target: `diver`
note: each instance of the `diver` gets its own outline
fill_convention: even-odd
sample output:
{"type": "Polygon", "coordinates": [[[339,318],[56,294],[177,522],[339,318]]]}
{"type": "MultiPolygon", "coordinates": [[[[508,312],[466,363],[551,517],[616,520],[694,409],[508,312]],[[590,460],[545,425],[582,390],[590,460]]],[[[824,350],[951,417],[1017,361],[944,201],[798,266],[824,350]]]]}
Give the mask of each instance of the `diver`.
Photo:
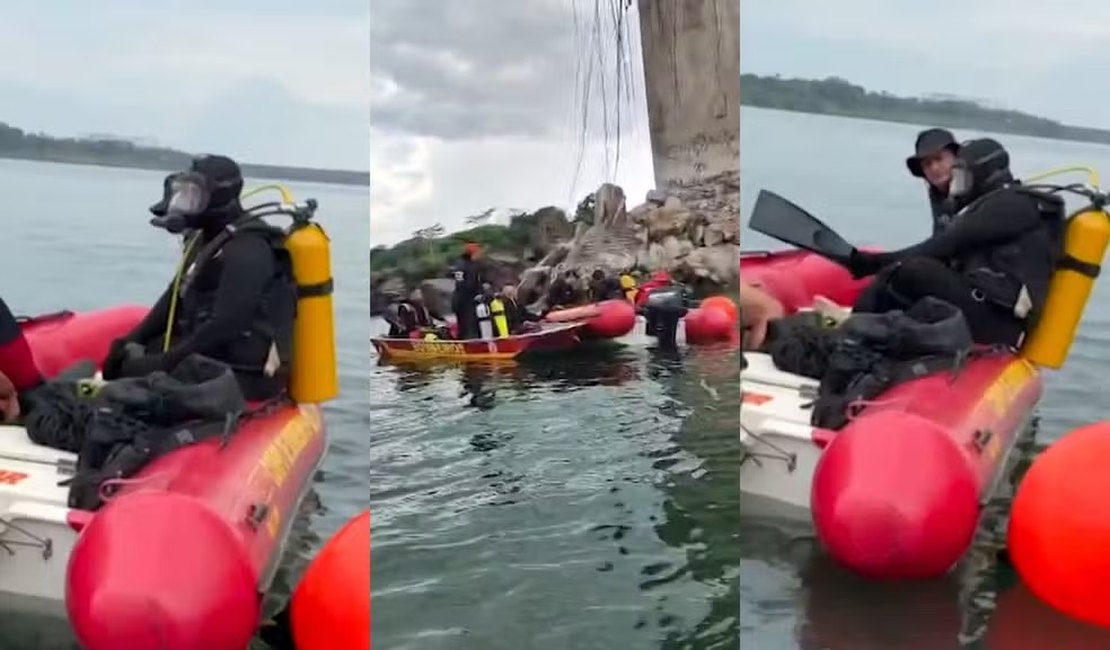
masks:
{"type": "Polygon", "coordinates": [[[933,220],[933,235],[937,234],[950,225],[953,219],[952,202],[947,200],[953,165],[960,147],[952,133],[946,129],[932,128],[920,131],[915,142],[915,153],[906,159],[906,165],[913,177],[922,178],[926,181],[928,198],[933,220]]]}
{"type": "Polygon", "coordinates": [[[954,305],[964,313],[976,343],[1018,347],[1040,315],[1062,241],[1064,206],[1060,198],[1025,188],[1012,177],[1007,150],[991,138],[964,142],[953,166],[948,196],[956,216],[952,225],[927,240],[904,249],[887,253],[871,253],[853,250],[849,267],[856,278],[878,274],[870,286],[860,295],[853,309],[858,312],[879,312],[909,308],[922,297],[933,296],[954,305]]]}
{"type": "Polygon", "coordinates": [[[402,338],[407,335],[407,331],[401,320],[400,311],[401,298],[399,294],[392,291],[382,293],[385,305],[380,315],[389,326],[389,330],[386,336],[390,338],[402,338]]]}
{"type": "Polygon", "coordinates": [[[174,174],[165,184],[162,200],[151,207],[152,225],[186,237],[187,243],[180,273],[143,320],[128,335],[113,341],[103,368],[104,379],[144,376],[155,371],[170,371],[190,354],[199,354],[231,366],[247,400],[275,398],[286,390],[297,296],[290,257],[284,247],[284,231],[246,214],[239,201],[244,181],[238,163],[220,154],[195,157],[187,171],[174,174]]]}
{"type": "Polygon", "coordinates": [[[614,299],[622,299],[624,296],[622,289],[618,280],[601,268],[598,268],[593,271],[589,285],[588,293],[590,302],[599,302],[614,299]]]}
{"type": "Polygon", "coordinates": [[[517,302],[517,288],[510,283],[502,288],[497,297],[503,310],[507,335],[519,334],[538,329],[537,323],[543,318],[530,311],[517,302]]]}
{"type": "Polygon", "coordinates": [[[413,332],[437,329],[437,321],[443,320],[439,315],[434,313],[425,303],[422,290],[417,288],[410,293],[408,299],[397,304],[397,315],[399,327],[403,330],[402,336],[410,336],[413,332]]]}
{"type": "Polygon", "coordinates": [[[482,287],[486,280],[486,269],[481,260],[481,248],[476,242],[468,242],[458,260],[451,270],[451,277],[456,281],[452,299],[452,309],[455,314],[458,330],[457,335],[458,339],[475,339],[480,337],[479,323],[476,311],[477,304],[481,297],[482,287]]]}
{"type": "Polygon", "coordinates": [[[548,289],[546,302],[550,309],[555,310],[569,307],[575,305],[576,295],[574,284],[575,277],[572,271],[565,271],[558,269],[554,279],[551,283],[548,289]]]}

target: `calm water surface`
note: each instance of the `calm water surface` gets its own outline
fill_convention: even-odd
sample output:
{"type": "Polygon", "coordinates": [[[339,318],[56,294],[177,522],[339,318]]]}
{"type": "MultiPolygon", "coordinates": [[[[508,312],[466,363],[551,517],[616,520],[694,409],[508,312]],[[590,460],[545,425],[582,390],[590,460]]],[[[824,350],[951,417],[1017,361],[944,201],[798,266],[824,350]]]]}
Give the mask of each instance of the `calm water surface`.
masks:
{"type": "Polygon", "coordinates": [[[371,471],[373,513],[373,608],[375,645],[393,650],[737,649],[739,626],[738,442],[736,420],[739,373],[736,353],[704,349],[670,355],[642,346],[585,354],[565,355],[513,366],[378,366],[372,374],[373,464],[371,471]]]}
{"type": "MultiPolygon", "coordinates": [[[[0,160],[0,196],[4,196],[3,237],[6,247],[0,262],[0,294],[17,314],[32,314],[67,309],[94,309],[120,303],[151,304],[170,280],[179,250],[170,235],[148,225],[147,206],[160,199],[163,173],[0,160]]],[[[316,197],[320,204],[318,219],[330,233],[336,288],[336,314],[342,396],[324,408],[332,446],[316,483],[312,509],[298,523],[296,537],[290,544],[283,572],[278,575],[273,601],[282,598],[292,575],[300,572],[307,557],[348,518],[366,506],[369,488],[370,442],[365,388],[371,371],[367,350],[367,255],[369,200],[367,188],[289,183],[298,198],[316,197]]],[[[0,648],[7,650],[73,647],[68,633],[54,621],[36,621],[0,616],[0,648]]]]}
{"type": "MultiPolygon", "coordinates": [[[[1110,415],[1100,385],[1110,363],[1110,283],[1097,286],[1067,366],[1049,376],[1034,442],[1026,443],[1009,485],[991,502],[979,542],[962,567],[950,579],[895,587],[862,584],[832,567],[813,549],[807,528],[773,518],[744,517],[741,526],[741,638],[743,647],[764,650],[871,650],[986,648],[993,650],[1110,649],[1110,635],[1070,623],[1031,598],[1015,581],[1012,570],[996,562],[997,549],[1003,544],[1009,489],[1037,448],[1075,427],[1110,415]]],[[[745,224],[759,188],[772,189],[807,208],[854,243],[901,247],[928,236],[931,225],[923,184],[909,176],[903,162],[920,127],[745,108],[741,116],[742,190],[745,224]]],[[[1009,150],[1014,170],[1020,177],[1067,165],[1090,165],[1110,175],[1110,147],[996,134],[1009,150]]],[[[778,249],[783,245],[746,230],[744,249],[778,249]]],[[[982,134],[960,131],[956,136],[966,138],[982,134]]]]}

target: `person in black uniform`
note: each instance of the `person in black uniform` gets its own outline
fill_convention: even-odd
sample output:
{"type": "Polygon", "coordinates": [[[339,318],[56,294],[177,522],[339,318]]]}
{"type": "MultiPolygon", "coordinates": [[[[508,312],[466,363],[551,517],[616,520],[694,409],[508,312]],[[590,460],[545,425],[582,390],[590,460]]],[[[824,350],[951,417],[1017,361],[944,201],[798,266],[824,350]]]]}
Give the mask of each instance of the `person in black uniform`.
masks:
{"type": "Polygon", "coordinates": [[[452,298],[452,309],[456,316],[459,339],[473,339],[481,337],[476,309],[477,302],[482,295],[482,286],[487,282],[485,267],[480,259],[481,249],[477,243],[469,242],[458,260],[451,270],[451,275],[456,282],[452,298]]]}
{"type": "Polygon", "coordinates": [[[238,164],[227,156],[211,155],[194,158],[188,171],[169,176],[164,184],[162,200],[151,207],[153,225],[187,238],[185,269],[179,281],[175,279],[141,323],[126,336],[113,341],[103,367],[104,379],[141,376],[157,371],[169,371],[190,354],[200,354],[227,364],[234,370],[247,399],[257,400],[277,396],[286,390],[297,296],[291,261],[283,246],[284,231],[245,214],[239,200],[244,181],[238,164]]]}
{"type": "Polygon", "coordinates": [[[421,289],[417,288],[410,293],[408,299],[399,304],[398,315],[402,327],[407,335],[414,331],[421,330],[430,330],[437,326],[436,321],[443,319],[427,306],[421,289]]]}
{"type": "Polygon", "coordinates": [[[541,321],[542,317],[530,311],[518,302],[516,286],[510,284],[503,287],[498,296],[502,301],[505,311],[506,318],[510,333],[517,334],[535,328],[535,325],[529,325],[541,321]]]}
{"type": "Polygon", "coordinates": [[[548,288],[546,299],[549,309],[560,309],[569,307],[574,305],[576,300],[576,294],[573,282],[577,279],[576,275],[572,275],[573,271],[558,268],[548,288]]]}
{"type": "Polygon", "coordinates": [[[598,302],[607,300],[624,298],[624,294],[619,282],[616,277],[608,274],[602,269],[598,268],[593,271],[589,286],[589,299],[593,302],[598,302]]]}
{"type": "Polygon", "coordinates": [[[993,139],[980,139],[964,143],[957,156],[948,193],[956,217],[950,226],[923,242],[889,254],[853,251],[850,266],[856,278],[878,273],[873,283],[859,296],[854,308],[860,312],[878,312],[907,308],[922,297],[933,296],[953,304],[964,313],[976,343],[1019,346],[1026,332],[1035,324],[1044,305],[1049,282],[1061,250],[1064,210],[1061,198],[1027,189],[1014,180],[1009,168],[1009,154],[993,139]]]}
{"type": "Polygon", "coordinates": [[[906,165],[912,176],[926,180],[927,193],[933,220],[933,235],[937,234],[950,225],[953,219],[952,202],[947,200],[952,171],[960,146],[951,132],[940,128],[932,128],[919,132],[915,142],[915,153],[906,159],[906,165]]]}

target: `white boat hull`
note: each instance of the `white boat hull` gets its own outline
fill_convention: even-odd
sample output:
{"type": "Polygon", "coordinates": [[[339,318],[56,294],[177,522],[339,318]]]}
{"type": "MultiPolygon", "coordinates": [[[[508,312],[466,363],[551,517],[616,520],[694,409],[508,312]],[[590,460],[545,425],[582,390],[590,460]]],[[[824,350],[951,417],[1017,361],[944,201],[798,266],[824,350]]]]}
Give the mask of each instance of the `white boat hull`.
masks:
{"type": "Polygon", "coordinates": [[[823,449],[814,441],[814,428],[809,425],[811,410],[809,405],[816,393],[818,381],[779,371],[774,365],[769,355],[763,353],[745,352],[748,366],[741,374],[741,388],[744,394],[740,415],[741,424],[740,439],[744,452],[740,477],[740,490],[746,495],[800,514],[807,514],[810,508],[810,496],[814,471],[823,449]]]}
{"type": "Polygon", "coordinates": [[[31,442],[23,428],[15,426],[0,426],[0,600],[6,610],[57,616],[65,616],[64,600],[66,572],[69,557],[78,535],[68,522],[68,488],[58,484],[72,476],[77,459],[76,454],[37,445],[31,442]]]}

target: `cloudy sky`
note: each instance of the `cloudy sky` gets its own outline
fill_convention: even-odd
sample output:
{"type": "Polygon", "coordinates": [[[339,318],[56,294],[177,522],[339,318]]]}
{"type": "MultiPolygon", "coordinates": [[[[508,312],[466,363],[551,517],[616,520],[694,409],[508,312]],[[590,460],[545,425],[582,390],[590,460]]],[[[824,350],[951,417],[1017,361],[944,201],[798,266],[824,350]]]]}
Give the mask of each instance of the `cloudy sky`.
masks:
{"type": "Polygon", "coordinates": [[[908,95],[944,92],[993,101],[1001,105],[1074,124],[1110,128],[1110,113],[1101,102],[1110,98],[1106,77],[1110,64],[1110,3],[1103,0],[974,0],[934,0],[926,3],[907,0],[840,0],[832,3],[813,0],[743,0],[741,19],[741,65],[744,72],[803,77],[841,76],[866,87],[908,95]]]}
{"type": "Polygon", "coordinates": [[[100,133],[147,138],[188,151],[224,151],[245,161],[367,170],[368,166],[369,38],[369,0],[240,0],[233,2],[210,0],[113,0],[95,3],[81,0],[4,0],[0,30],[0,120],[26,130],[66,136],[100,133]]]}
{"type": "Polygon", "coordinates": [[[608,10],[617,0],[373,0],[371,38],[372,118],[371,145],[371,233],[375,244],[393,244],[420,228],[439,223],[452,230],[461,227],[465,218],[491,207],[532,210],[547,205],[570,207],[605,180],[622,184],[632,204],[641,202],[652,181],[635,8],[627,27],[632,65],[621,68],[615,56],[617,30],[608,10]],[[633,81],[617,100],[617,78],[633,81]],[[616,110],[621,109],[620,148],[616,148],[616,110]]]}

